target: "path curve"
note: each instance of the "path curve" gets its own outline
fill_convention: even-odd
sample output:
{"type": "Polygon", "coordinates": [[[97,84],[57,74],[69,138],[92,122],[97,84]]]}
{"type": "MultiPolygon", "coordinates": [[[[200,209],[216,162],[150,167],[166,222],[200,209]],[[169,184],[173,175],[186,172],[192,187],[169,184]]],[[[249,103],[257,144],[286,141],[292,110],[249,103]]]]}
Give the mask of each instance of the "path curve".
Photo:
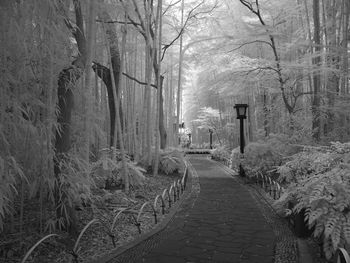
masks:
{"type": "Polygon", "coordinates": [[[200,192],[192,208],[178,211],[183,214],[176,217],[172,223],[177,227],[165,239],[160,241],[160,245],[151,250],[140,262],[157,263],[211,262],[250,263],[273,263],[275,240],[274,232],[261,213],[250,193],[221,166],[203,156],[191,156],[190,161],[199,177],[200,185],[200,192]]]}

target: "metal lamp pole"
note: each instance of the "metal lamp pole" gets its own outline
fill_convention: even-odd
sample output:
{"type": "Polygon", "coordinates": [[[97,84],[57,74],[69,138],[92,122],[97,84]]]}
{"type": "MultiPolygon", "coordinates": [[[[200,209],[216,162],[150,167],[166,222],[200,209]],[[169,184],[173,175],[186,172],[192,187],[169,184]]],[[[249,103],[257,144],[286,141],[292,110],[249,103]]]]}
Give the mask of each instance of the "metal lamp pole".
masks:
{"type": "Polygon", "coordinates": [[[214,148],[212,146],[212,138],[213,130],[211,129],[209,129],[210,139],[210,149],[214,148]]]}
{"type": "Polygon", "coordinates": [[[248,118],[247,117],[246,114],[248,106],[248,104],[235,104],[234,108],[236,109],[237,115],[237,119],[241,120],[240,121],[240,149],[241,157],[240,155],[239,174],[240,176],[245,177],[245,172],[242,165],[242,162],[244,158],[244,149],[245,145],[244,134],[244,119],[248,118]]]}

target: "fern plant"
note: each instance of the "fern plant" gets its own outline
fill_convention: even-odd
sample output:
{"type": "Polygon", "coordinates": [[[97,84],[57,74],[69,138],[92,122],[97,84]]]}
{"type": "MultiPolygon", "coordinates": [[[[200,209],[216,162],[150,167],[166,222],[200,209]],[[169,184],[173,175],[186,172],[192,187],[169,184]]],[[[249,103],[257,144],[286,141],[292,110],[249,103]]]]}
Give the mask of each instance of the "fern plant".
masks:
{"type": "Polygon", "coordinates": [[[331,258],[336,249],[350,243],[350,180],[349,176],[350,170],[350,144],[332,143],[331,147],[326,147],[310,148],[296,155],[288,162],[278,169],[282,178],[290,183],[284,198],[279,202],[284,202],[289,199],[294,199],[296,203],[294,211],[299,212],[305,208],[305,219],[310,228],[314,228],[313,236],[323,238],[323,249],[327,259],[331,258]]]}
{"type": "MultiPolygon", "coordinates": [[[[119,152],[116,152],[116,161],[111,157],[113,154],[111,149],[104,149],[103,157],[96,161],[93,165],[92,173],[94,181],[100,186],[103,184],[105,185],[112,181],[117,182],[119,181],[122,182],[121,174],[122,172],[122,164],[120,154],[119,152]]],[[[137,186],[142,185],[145,179],[144,173],[147,171],[144,169],[135,162],[131,161],[128,157],[126,158],[127,170],[130,185],[137,186]]]]}
{"type": "Polygon", "coordinates": [[[48,220],[46,228],[54,230],[56,224],[60,228],[66,228],[66,224],[70,225],[74,211],[72,208],[91,202],[91,189],[94,183],[91,177],[91,167],[88,162],[81,158],[75,153],[71,153],[64,156],[59,163],[61,173],[58,178],[53,179],[53,185],[49,185],[50,192],[52,203],[58,197],[59,202],[56,209],[60,209],[62,218],[57,218],[55,224],[53,220],[48,220]],[[54,197],[55,190],[57,196],[54,197]]]}
{"type": "MultiPolygon", "coordinates": [[[[146,173],[146,170],[139,166],[138,166],[136,162],[128,161],[127,164],[127,175],[129,178],[129,184],[132,186],[139,186],[143,185],[145,178],[144,174],[142,173],[146,173]]],[[[122,164],[123,163],[119,162],[116,169],[119,172],[117,173],[121,173],[122,169],[122,164]]]]}
{"type": "MultiPolygon", "coordinates": [[[[276,134],[272,134],[267,138],[265,138],[256,142],[249,143],[246,148],[244,156],[245,156],[243,164],[244,167],[248,176],[255,176],[257,172],[266,173],[270,172],[274,172],[278,166],[282,164],[285,160],[285,158],[295,153],[298,147],[293,146],[290,142],[290,139],[286,135],[276,134]]],[[[237,167],[240,163],[240,153],[239,148],[234,148],[231,155],[232,166],[237,167]]]]}
{"type": "Polygon", "coordinates": [[[159,170],[167,175],[172,174],[177,172],[181,173],[184,171],[185,167],[185,163],[183,155],[183,153],[177,150],[171,150],[173,151],[169,151],[161,152],[160,155],[159,162],[160,160],[159,170]]]}

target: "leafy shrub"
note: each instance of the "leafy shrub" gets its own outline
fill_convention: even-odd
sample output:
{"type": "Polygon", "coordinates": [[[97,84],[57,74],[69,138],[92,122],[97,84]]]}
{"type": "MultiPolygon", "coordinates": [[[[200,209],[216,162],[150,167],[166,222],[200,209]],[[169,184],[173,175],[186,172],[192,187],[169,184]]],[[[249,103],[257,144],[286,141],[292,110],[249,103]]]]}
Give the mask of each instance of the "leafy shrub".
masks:
{"type": "Polygon", "coordinates": [[[185,169],[184,153],[178,150],[174,149],[174,150],[165,151],[160,153],[159,164],[159,171],[164,173],[167,175],[174,173],[182,173],[185,169]]]}
{"type": "Polygon", "coordinates": [[[306,149],[303,151],[292,156],[290,161],[281,166],[277,169],[280,175],[279,180],[282,184],[283,182],[290,183],[295,183],[307,178],[312,174],[318,174],[326,172],[331,167],[338,161],[334,155],[327,151],[320,151],[318,148],[317,150],[310,148],[312,149],[306,149]]]}
{"type": "Polygon", "coordinates": [[[61,158],[58,164],[60,171],[59,177],[53,179],[48,178],[45,182],[48,186],[50,196],[53,203],[57,201],[54,197],[54,193],[57,191],[59,203],[57,205],[61,212],[62,218],[57,218],[55,223],[55,220],[48,220],[47,223],[46,228],[52,231],[56,228],[57,223],[58,223],[59,228],[63,228],[67,227],[66,223],[70,224],[74,212],[72,208],[82,206],[83,204],[90,203],[92,194],[91,189],[94,184],[94,182],[91,176],[91,165],[75,153],[70,153],[61,158]]]}
{"type": "Polygon", "coordinates": [[[285,202],[292,199],[297,203],[293,210],[298,212],[305,208],[307,222],[310,228],[314,227],[314,236],[323,238],[323,247],[326,257],[329,259],[338,247],[343,247],[345,243],[350,244],[350,160],[350,143],[343,143],[332,143],[330,147],[318,147],[309,148],[300,153],[294,155],[291,160],[279,168],[282,179],[291,182],[284,196],[279,202],[285,202]]]}
{"type": "MultiPolygon", "coordinates": [[[[159,154],[158,173],[162,173],[167,175],[175,173],[180,173],[185,170],[184,152],[177,149],[170,149],[165,151],[161,150],[160,149],[159,154]]],[[[152,166],[148,164],[148,156],[144,156],[140,161],[140,165],[146,169],[147,169],[147,172],[151,173],[153,168],[154,166],[155,168],[155,156],[154,151],[151,157],[151,162],[152,166]]]]}
{"type": "MultiPolygon", "coordinates": [[[[244,159],[243,163],[244,168],[248,175],[252,176],[256,174],[256,172],[269,173],[267,172],[275,171],[277,167],[283,163],[285,158],[286,157],[297,151],[297,147],[296,147],[289,143],[287,136],[279,134],[277,135],[271,134],[267,139],[249,143],[245,148],[244,159]]],[[[234,148],[231,155],[232,165],[238,167],[240,160],[240,152],[239,148],[234,148]]]]}
{"type": "Polygon", "coordinates": [[[16,182],[18,178],[22,178],[26,179],[21,167],[12,156],[8,158],[4,159],[0,157],[0,176],[1,180],[0,189],[0,233],[3,229],[4,221],[5,216],[14,212],[12,207],[13,205],[12,203],[15,195],[17,192],[16,186],[16,182]]]}
{"type": "Polygon", "coordinates": [[[225,161],[229,159],[230,158],[230,154],[226,147],[224,146],[220,146],[211,151],[211,155],[212,159],[219,161],[225,161]]]}
{"type": "MultiPolygon", "coordinates": [[[[101,158],[93,164],[93,177],[96,184],[99,188],[108,188],[114,185],[121,186],[123,182],[122,171],[122,164],[120,152],[116,152],[116,160],[113,160],[111,156],[113,154],[111,149],[102,149],[103,153],[101,158]]],[[[142,185],[145,178],[143,174],[147,171],[136,163],[130,160],[130,158],[126,155],[126,159],[127,171],[130,185],[135,186],[142,185]]]]}
{"type": "MultiPolygon", "coordinates": [[[[129,179],[129,184],[132,186],[139,186],[143,185],[145,178],[144,174],[142,173],[146,173],[146,170],[141,167],[137,165],[138,164],[129,160],[126,162],[127,170],[127,175],[129,179]]],[[[119,162],[117,165],[117,169],[116,169],[119,174],[121,174],[123,170],[122,167],[122,162],[119,162]]]]}

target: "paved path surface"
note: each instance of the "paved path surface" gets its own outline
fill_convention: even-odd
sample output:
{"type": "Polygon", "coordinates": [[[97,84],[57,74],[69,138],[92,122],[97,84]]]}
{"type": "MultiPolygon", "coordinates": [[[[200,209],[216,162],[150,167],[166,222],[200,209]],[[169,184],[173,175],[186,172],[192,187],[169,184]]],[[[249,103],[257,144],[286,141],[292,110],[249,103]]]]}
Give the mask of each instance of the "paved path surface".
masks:
{"type": "Polygon", "coordinates": [[[275,239],[272,229],[265,220],[255,202],[245,188],[222,168],[214,162],[208,160],[204,157],[191,157],[190,161],[198,174],[201,188],[197,199],[191,209],[181,210],[172,222],[173,230],[161,244],[144,257],[142,262],[155,263],[211,262],[250,263],[273,263],[275,239]]]}

